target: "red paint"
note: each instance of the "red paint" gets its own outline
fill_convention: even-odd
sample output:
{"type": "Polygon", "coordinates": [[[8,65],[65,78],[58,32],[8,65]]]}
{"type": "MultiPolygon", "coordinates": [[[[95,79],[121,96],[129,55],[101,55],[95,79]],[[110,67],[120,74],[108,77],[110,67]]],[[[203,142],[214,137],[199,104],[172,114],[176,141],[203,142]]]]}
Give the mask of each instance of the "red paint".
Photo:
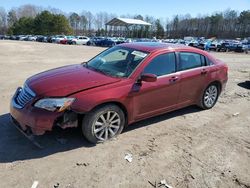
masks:
{"type": "Polygon", "coordinates": [[[130,43],[128,44],[122,44],[121,46],[149,52],[150,54],[139,66],[129,78],[113,78],[88,69],[80,65],[71,65],[55,69],[38,74],[28,79],[26,83],[36,94],[36,98],[22,109],[17,109],[12,106],[10,111],[12,116],[21,124],[23,129],[27,126],[32,127],[33,134],[42,134],[46,131],[51,130],[57,117],[63,113],[55,113],[33,107],[34,102],[41,98],[48,97],[62,97],[67,96],[76,98],[76,101],[72,104],[71,109],[76,112],[83,113],[88,113],[94,108],[105,103],[116,103],[123,107],[127,114],[128,124],[143,119],[164,113],[190,105],[198,104],[201,97],[206,87],[212,82],[217,81],[221,84],[223,90],[227,81],[227,75],[228,67],[222,62],[217,60],[208,53],[194,48],[178,45],[163,44],[151,46],[144,43],[130,43]],[[181,71],[160,77],[159,76],[155,82],[152,75],[148,79],[153,82],[144,82],[143,80],[141,85],[135,84],[138,80],[144,68],[152,59],[160,54],[170,52],[179,52],[181,51],[194,52],[206,56],[213,62],[212,66],[201,67],[190,70],[181,71]]]}

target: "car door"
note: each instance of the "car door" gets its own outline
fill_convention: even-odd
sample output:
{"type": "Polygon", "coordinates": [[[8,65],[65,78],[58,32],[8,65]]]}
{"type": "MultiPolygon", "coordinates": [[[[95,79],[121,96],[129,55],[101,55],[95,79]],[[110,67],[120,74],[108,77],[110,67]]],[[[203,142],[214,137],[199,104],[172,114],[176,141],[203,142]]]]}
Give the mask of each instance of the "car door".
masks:
{"type": "Polygon", "coordinates": [[[88,41],[88,38],[87,37],[83,37],[83,45],[86,45],[88,41]]]}
{"type": "Polygon", "coordinates": [[[180,73],[180,85],[181,89],[179,99],[179,104],[186,105],[194,103],[200,97],[201,91],[202,93],[205,86],[206,88],[206,82],[209,69],[204,65],[206,61],[204,56],[200,54],[191,52],[180,52],[178,53],[179,61],[178,66],[178,70],[180,73]]]}
{"type": "Polygon", "coordinates": [[[162,113],[171,109],[175,108],[177,102],[180,89],[179,82],[179,75],[176,71],[176,57],[175,53],[164,53],[156,56],[145,68],[142,74],[146,73],[153,74],[157,75],[157,82],[142,82],[140,87],[138,91],[134,93],[134,115],[135,119],[142,119],[154,115],[162,113]]]}
{"type": "Polygon", "coordinates": [[[78,40],[78,44],[81,45],[83,44],[83,37],[79,37],[78,40]]]}

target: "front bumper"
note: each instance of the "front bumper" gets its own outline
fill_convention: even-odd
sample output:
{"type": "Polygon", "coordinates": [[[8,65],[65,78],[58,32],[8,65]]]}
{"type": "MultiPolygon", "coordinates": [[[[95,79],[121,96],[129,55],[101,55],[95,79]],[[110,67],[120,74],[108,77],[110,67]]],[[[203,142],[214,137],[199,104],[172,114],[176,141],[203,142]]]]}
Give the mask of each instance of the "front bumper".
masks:
{"type": "Polygon", "coordinates": [[[34,135],[42,135],[47,131],[51,131],[53,127],[55,120],[62,114],[60,113],[54,112],[50,112],[42,109],[36,108],[32,106],[32,101],[28,103],[22,108],[18,108],[18,104],[16,102],[16,97],[20,89],[21,88],[18,88],[11,101],[10,109],[10,113],[12,118],[16,123],[14,124],[18,124],[19,129],[20,129],[25,132],[30,129],[31,133],[34,135]]]}
{"type": "Polygon", "coordinates": [[[37,147],[42,149],[43,147],[36,141],[34,133],[33,135],[30,128],[28,128],[24,131],[18,122],[12,117],[11,116],[12,120],[12,121],[16,128],[28,139],[36,146],[37,146],[37,147]]]}

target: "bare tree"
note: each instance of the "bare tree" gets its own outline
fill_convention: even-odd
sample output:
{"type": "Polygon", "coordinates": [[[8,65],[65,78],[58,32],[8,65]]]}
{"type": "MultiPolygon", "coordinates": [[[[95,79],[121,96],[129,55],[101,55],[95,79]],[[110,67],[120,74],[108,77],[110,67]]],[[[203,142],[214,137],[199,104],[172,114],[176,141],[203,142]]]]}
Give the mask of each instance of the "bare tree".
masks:
{"type": "Polygon", "coordinates": [[[176,15],[171,19],[167,18],[157,18],[147,15],[135,15],[129,14],[121,15],[119,17],[140,19],[152,24],[152,26],[147,26],[143,27],[139,26],[132,26],[128,28],[118,26],[117,27],[104,25],[110,20],[118,16],[115,14],[104,12],[98,12],[94,15],[89,11],[84,11],[80,14],[76,13],[67,14],[58,9],[49,7],[45,9],[45,8],[27,4],[16,8],[12,8],[7,14],[3,8],[0,8],[0,32],[2,33],[6,32],[6,28],[9,28],[22,17],[34,18],[40,11],[47,10],[54,14],[61,14],[67,16],[71,27],[74,31],[74,34],[84,33],[86,35],[94,35],[92,34],[100,35],[119,36],[142,37],[152,38],[152,37],[156,36],[171,38],[182,38],[186,36],[227,38],[246,37],[250,37],[250,10],[241,11],[240,13],[234,10],[228,9],[223,12],[216,12],[210,15],[202,15],[200,14],[192,18],[190,14],[176,15]]]}
{"type": "Polygon", "coordinates": [[[18,19],[17,18],[17,14],[15,9],[11,9],[8,13],[7,17],[8,27],[11,27],[18,19]]]}
{"type": "Polygon", "coordinates": [[[86,16],[88,23],[88,34],[91,35],[91,32],[94,18],[93,14],[89,11],[86,12],[86,16]]]}
{"type": "Polygon", "coordinates": [[[86,35],[87,33],[87,26],[88,22],[86,17],[83,15],[81,15],[80,18],[80,27],[82,31],[82,33],[86,35]]]}
{"type": "Polygon", "coordinates": [[[16,12],[17,12],[17,17],[18,19],[22,17],[30,17],[34,18],[41,10],[41,8],[37,6],[29,4],[25,5],[24,5],[18,8],[16,12]]]}
{"type": "Polygon", "coordinates": [[[74,31],[74,34],[77,35],[79,34],[80,24],[81,17],[76,13],[75,12],[73,13],[69,16],[69,20],[70,24],[74,31]]]}
{"type": "Polygon", "coordinates": [[[7,14],[4,8],[2,7],[0,7],[0,34],[4,34],[6,32],[7,28],[7,14]]]}

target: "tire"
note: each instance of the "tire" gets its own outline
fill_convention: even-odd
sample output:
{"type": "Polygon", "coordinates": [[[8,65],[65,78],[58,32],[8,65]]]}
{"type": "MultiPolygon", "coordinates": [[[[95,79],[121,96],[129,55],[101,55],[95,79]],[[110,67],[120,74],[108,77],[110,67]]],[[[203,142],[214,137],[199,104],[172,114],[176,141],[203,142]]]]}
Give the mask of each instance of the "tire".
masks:
{"type": "Polygon", "coordinates": [[[90,42],[88,41],[86,45],[89,46],[90,46],[90,42]]]}
{"type": "Polygon", "coordinates": [[[206,109],[211,109],[216,103],[218,99],[220,92],[218,85],[213,83],[214,84],[210,84],[205,90],[202,96],[202,98],[199,106],[203,109],[208,110],[206,109]]]}
{"type": "Polygon", "coordinates": [[[74,41],[71,43],[74,45],[76,45],[76,42],[74,41]]]}
{"type": "Polygon", "coordinates": [[[107,141],[108,140],[115,137],[121,133],[124,127],[126,121],[125,120],[125,116],[123,111],[116,105],[109,104],[109,105],[102,106],[97,108],[85,115],[82,122],[82,130],[83,134],[88,141],[94,144],[107,141]]]}

